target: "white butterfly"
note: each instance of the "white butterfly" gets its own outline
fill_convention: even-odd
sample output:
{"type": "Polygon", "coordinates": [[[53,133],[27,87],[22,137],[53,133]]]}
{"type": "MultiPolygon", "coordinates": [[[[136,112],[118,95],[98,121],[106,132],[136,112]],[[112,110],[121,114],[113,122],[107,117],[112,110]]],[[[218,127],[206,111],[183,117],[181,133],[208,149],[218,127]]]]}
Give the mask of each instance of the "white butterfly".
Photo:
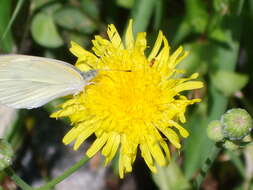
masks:
{"type": "Polygon", "coordinates": [[[78,94],[82,90],[85,85],[89,84],[89,81],[97,75],[97,70],[90,70],[86,72],[82,72],[75,67],[68,63],[58,60],[40,57],[23,55],[0,55],[0,103],[14,108],[23,108],[30,109],[39,107],[56,98],[73,94],[78,94]]]}

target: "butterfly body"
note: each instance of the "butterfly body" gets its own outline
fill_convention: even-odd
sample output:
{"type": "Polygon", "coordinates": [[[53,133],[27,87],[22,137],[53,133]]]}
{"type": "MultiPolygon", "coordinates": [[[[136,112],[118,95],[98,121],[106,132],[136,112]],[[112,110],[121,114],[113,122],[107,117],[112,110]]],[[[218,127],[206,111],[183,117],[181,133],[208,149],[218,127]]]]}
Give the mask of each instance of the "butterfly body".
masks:
{"type": "Polygon", "coordinates": [[[0,55],[0,103],[14,108],[24,108],[29,109],[39,107],[56,98],[64,96],[78,93],[83,90],[84,86],[88,84],[91,79],[97,75],[97,70],[90,70],[86,72],[82,72],[72,65],[65,62],[53,59],[33,56],[21,55],[0,55]]]}

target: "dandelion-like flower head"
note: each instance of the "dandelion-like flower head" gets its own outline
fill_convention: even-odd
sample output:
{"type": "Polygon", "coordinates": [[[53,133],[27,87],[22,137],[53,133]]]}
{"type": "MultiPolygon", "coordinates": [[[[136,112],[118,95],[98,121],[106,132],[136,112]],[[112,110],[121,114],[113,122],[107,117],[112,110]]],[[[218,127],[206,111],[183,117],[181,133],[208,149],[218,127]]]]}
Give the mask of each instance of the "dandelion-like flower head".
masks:
{"type": "Polygon", "coordinates": [[[119,174],[122,179],[125,172],[132,172],[132,165],[136,157],[137,149],[139,148],[142,156],[150,170],[156,173],[155,161],[158,165],[163,166],[167,164],[170,158],[170,152],[168,146],[168,141],[177,148],[181,147],[179,136],[188,137],[188,132],[179,124],[186,121],[184,114],[187,106],[201,100],[199,99],[188,100],[186,96],[180,95],[180,92],[187,90],[197,89],[203,86],[202,82],[196,81],[189,81],[197,78],[198,74],[196,73],[187,78],[179,78],[182,72],[176,69],[177,64],[188,54],[180,47],[172,54],[170,54],[170,48],[166,39],[162,32],[160,31],[157,39],[148,57],[144,54],[147,48],[146,33],[138,33],[135,40],[132,31],[132,21],[130,21],[123,43],[114,25],[109,25],[107,32],[109,40],[105,39],[100,36],[95,36],[93,43],[93,48],[94,54],[83,49],[73,41],[70,50],[78,59],[76,65],[82,72],[92,68],[98,70],[98,75],[92,79],[90,84],[84,87],[83,91],[66,102],[62,105],[60,110],[52,114],[52,117],[69,117],[74,126],[66,135],[63,140],[66,145],[74,141],[74,147],[75,151],[90,135],[95,134],[96,139],[86,153],[90,158],[101,149],[102,155],[106,157],[105,164],[109,163],[114,157],[118,149],[119,151],[119,174]]]}

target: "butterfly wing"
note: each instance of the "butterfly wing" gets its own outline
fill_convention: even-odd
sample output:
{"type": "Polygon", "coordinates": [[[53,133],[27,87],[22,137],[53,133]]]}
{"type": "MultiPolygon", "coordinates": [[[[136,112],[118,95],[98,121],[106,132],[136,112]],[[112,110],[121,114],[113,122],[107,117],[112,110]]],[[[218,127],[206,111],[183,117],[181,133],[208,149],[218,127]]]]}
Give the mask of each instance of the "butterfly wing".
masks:
{"type": "Polygon", "coordinates": [[[71,65],[65,62],[60,61],[53,59],[38,57],[34,56],[18,55],[4,55],[0,57],[0,103],[14,108],[25,108],[29,109],[39,107],[43,105],[56,98],[72,94],[75,94],[82,90],[85,84],[87,83],[81,74],[81,72],[71,65]]]}

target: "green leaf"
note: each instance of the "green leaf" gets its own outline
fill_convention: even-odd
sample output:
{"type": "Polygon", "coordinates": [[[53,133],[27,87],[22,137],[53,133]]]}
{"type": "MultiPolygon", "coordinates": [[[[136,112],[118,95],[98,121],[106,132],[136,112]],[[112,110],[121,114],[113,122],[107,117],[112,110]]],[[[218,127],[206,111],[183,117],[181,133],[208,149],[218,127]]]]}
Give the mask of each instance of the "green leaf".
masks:
{"type": "Polygon", "coordinates": [[[251,77],[253,73],[253,53],[252,55],[253,49],[253,28],[253,1],[246,1],[245,4],[246,2],[244,14],[243,20],[244,18],[244,23],[242,33],[243,31],[242,37],[242,41],[243,47],[242,47],[245,51],[247,59],[246,60],[246,70],[250,73],[251,77]]]}
{"type": "Polygon", "coordinates": [[[52,3],[53,0],[32,0],[31,3],[31,10],[34,11],[35,11],[35,10],[47,5],[48,4],[52,3]]]}
{"type": "Polygon", "coordinates": [[[134,20],[133,27],[134,34],[139,33],[137,32],[142,32],[146,31],[147,28],[151,18],[153,12],[156,6],[155,7],[156,0],[138,0],[137,2],[136,0],[132,9],[131,16],[133,19],[134,20]]]}
{"type": "Polygon", "coordinates": [[[155,5],[155,11],[154,20],[154,24],[153,28],[156,30],[159,30],[160,28],[160,26],[162,22],[163,17],[163,13],[164,1],[162,0],[157,0],[156,4],[155,5]]]}
{"type": "Polygon", "coordinates": [[[247,83],[249,79],[249,78],[247,75],[229,71],[221,70],[220,70],[211,76],[211,78],[215,87],[225,95],[227,96],[231,96],[232,95],[236,92],[242,89],[247,83]]]}
{"type": "Polygon", "coordinates": [[[253,1],[248,1],[249,11],[250,16],[253,17],[253,1]]]}
{"type": "Polygon", "coordinates": [[[55,48],[59,47],[63,45],[63,41],[61,37],[58,32],[54,22],[53,17],[47,14],[43,13],[39,13],[33,18],[32,22],[31,27],[32,36],[35,41],[42,46],[50,48],[55,48]]]}
{"type": "Polygon", "coordinates": [[[13,43],[12,36],[10,31],[7,33],[5,38],[3,39],[1,39],[10,20],[11,10],[12,6],[11,8],[12,1],[11,1],[4,0],[0,1],[0,40],[0,50],[6,52],[6,53],[10,53],[12,51],[13,43]]]}
{"type": "Polygon", "coordinates": [[[183,40],[184,39],[192,33],[192,27],[191,25],[185,17],[182,18],[178,17],[177,18],[173,18],[171,21],[171,24],[175,24],[171,26],[173,27],[176,26],[178,23],[178,25],[177,29],[173,35],[172,44],[176,46],[179,46],[180,44],[183,40]]]}
{"type": "Polygon", "coordinates": [[[56,1],[55,3],[51,3],[42,7],[41,12],[42,12],[47,15],[49,15],[53,17],[54,13],[62,7],[62,4],[61,4],[56,1]]]}
{"type": "Polygon", "coordinates": [[[67,33],[70,35],[68,37],[70,38],[67,40],[70,40],[66,43],[70,44],[70,41],[72,41],[76,42],[82,46],[84,48],[88,47],[90,44],[89,36],[84,34],[82,34],[75,32],[71,32],[67,33]]]}
{"type": "Polygon", "coordinates": [[[230,0],[213,0],[213,7],[215,11],[223,15],[227,13],[229,10],[229,4],[230,0]]]}
{"type": "Polygon", "coordinates": [[[155,174],[153,174],[153,178],[160,190],[186,190],[190,189],[190,185],[188,181],[184,176],[181,170],[174,160],[171,160],[168,166],[166,167],[156,167],[158,168],[158,172],[155,174]]]}
{"type": "Polygon", "coordinates": [[[209,16],[207,10],[207,8],[202,0],[187,0],[186,2],[185,0],[186,12],[186,16],[187,20],[190,24],[192,26],[192,30],[195,32],[199,33],[203,33],[205,30],[208,23],[208,20],[209,16]]]}
{"type": "MultiPolygon", "coordinates": [[[[227,106],[228,101],[228,97],[224,96],[215,86],[215,85],[212,79],[208,84],[208,114],[206,117],[199,113],[194,113],[190,118],[186,125],[189,126],[190,137],[185,141],[185,160],[184,164],[185,174],[188,179],[192,178],[197,171],[205,164],[207,158],[209,157],[210,151],[216,145],[208,139],[206,133],[206,128],[208,123],[212,120],[219,119],[224,112],[227,106]]],[[[233,71],[237,62],[238,57],[240,34],[241,20],[234,16],[226,16],[219,24],[215,30],[219,30],[224,34],[215,39],[215,35],[213,33],[209,35],[212,36],[212,39],[208,39],[208,45],[203,47],[202,52],[206,52],[208,53],[199,55],[200,57],[208,62],[208,67],[209,75],[212,76],[212,74],[220,70],[233,71]]]]}
{"type": "Polygon", "coordinates": [[[10,166],[12,163],[12,162],[14,155],[14,151],[10,143],[5,139],[2,139],[1,137],[0,142],[0,171],[1,171],[6,168],[10,166]]]}
{"type": "Polygon", "coordinates": [[[232,15],[237,15],[238,17],[241,13],[244,5],[245,0],[230,0],[230,10],[232,15]]]}
{"type": "Polygon", "coordinates": [[[74,30],[85,33],[89,33],[88,34],[93,32],[96,30],[96,26],[94,22],[93,22],[85,15],[78,9],[73,7],[65,7],[56,11],[54,15],[55,22],[59,25],[67,29],[74,30]]]}
{"type": "Polygon", "coordinates": [[[97,1],[91,0],[81,0],[81,5],[82,9],[87,15],[93,19],[94,19],[98,20],[99,18],[99,11],[100,11],[98,7],[99,7],[96,2],[97,1]]]}
{"type": "Polygon", "coordinates": [[[117,0],[117,5],[123,7],[124,8],[131,9],[133,7],[135,0],[117,0]]]}
{"type": "Polygon", "coordinates": [[[205,50],[211,47],[210,46],[208,43],[196,42],[193,43],[185,44],[184,46],[184,50],[189,52],[189,54],[180,64],[179,62],[178,68],[181,69],[185,70],[187,73],[187,74],[191,74],[195,72],[199,72],[201,74],[205,74],[207,71],[208,60],[205,58],[208,57],[210,52],[205,50]]]}

